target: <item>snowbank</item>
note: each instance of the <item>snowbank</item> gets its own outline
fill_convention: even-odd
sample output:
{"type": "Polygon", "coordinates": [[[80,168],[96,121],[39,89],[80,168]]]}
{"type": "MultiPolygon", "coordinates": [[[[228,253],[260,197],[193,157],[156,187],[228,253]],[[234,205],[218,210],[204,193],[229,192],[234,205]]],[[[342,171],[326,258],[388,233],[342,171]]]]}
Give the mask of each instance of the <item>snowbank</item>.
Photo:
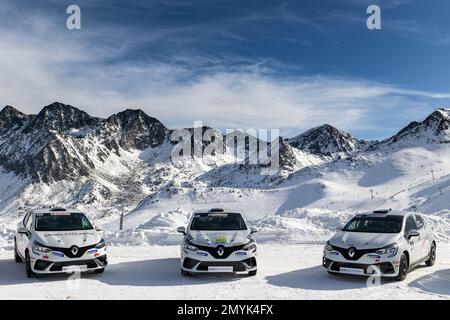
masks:
{"type": "Polygon", "coordinates": [[[177,227],[187,225],[190,213],[181,209],[177,209],[177,210],[165,213],[160,213],[155,216],[145,223],[125,231],[121,232],[106,232],[105,237],[108,243],[114,245],[151,245],[155,244],[162,245],[172,245],[179,244],[182,238],[181,234],[176,232],[177,227]]]}
{"type": "Polygon", "coordinates": [[[3,224],[0,224],[0,251],[7,250],[12,250],[14,247],[14,237],[15,231],[12,229],[3,224]]]}

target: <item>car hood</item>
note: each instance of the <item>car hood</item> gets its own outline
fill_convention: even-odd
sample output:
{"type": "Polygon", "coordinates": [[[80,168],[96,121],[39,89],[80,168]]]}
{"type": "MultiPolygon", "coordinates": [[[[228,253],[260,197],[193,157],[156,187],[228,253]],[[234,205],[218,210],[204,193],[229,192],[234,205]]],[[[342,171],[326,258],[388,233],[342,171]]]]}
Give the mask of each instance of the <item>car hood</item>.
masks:
{"type": "Polygon", "coordinates": [[[384,247],[396,242],[401,236],[398,234],[386,234],[372,233],[350,232],[340,231],[334,236],[329,241],[331,245],[337,246],[343,248],[347,248],[354,247],[358,249],[375,249],[384,247]]]}
{"type": "Polygon", "coordinates": [[[52,247],[65,248],[69,248],[74,245],[79,247],[83,247],[93,245],[99,243],[101,240],[101,236],[94,230],[84,230],[82,231],[56,231],[52,232],[42,231],[36,232],[36,238],[35,240],[46,246],[52,247]]]}
{"type": "Polygon", "coordinates": [[[250,233],[248,230],[228,231],[192,231],[188,232],[192,238],[190,241],[195,244],[209,246],[215,246],[222,245],[226,247],[234,246],[244,244],[250,241],[249,240],[248,237],[250,233]]]}

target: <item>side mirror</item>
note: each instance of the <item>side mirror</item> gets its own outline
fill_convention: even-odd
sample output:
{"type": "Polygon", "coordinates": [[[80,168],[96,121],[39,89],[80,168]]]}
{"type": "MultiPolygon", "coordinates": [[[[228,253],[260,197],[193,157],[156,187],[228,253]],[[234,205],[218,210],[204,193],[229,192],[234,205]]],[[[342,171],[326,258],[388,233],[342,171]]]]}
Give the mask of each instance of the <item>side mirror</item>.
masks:
{"type": "Polygon", "coordinates": [[[338,226],[340,227],[336,227],[335,230],[337,232],[342,231],[342,227],[338,226]]]}
{"type": "Polygon", "coordinates": [[[250,230],[251,234],[257,233],[258,231],[259,230],[254,227],[251,227],[250,230]]]}
{"type": "Polygon", "coordinates": [[[18,228],[18,233],[21,234],[28,234],[28,230],[23,226],[22,226],[18,228]]]}
{"type": "Polygon", "coordinates": [[[178,227],[177,230],[178,233],[182,233],[184,236],[186,233],[185,227],[178,227]]]}
{"type": "Polygon", "coordinates": [[[415,230],[410,230],[407,235],[408,240],[409,239],[413,237],[417,237],[421,235],[420,234],[419,231],[414,229],[415,230]]]}
{"type": "Polygon", "coordinates": [[[104,229],[100,226],[95,226],[95,230],[98,232],[102,232],[103,230],[104,229]]]}

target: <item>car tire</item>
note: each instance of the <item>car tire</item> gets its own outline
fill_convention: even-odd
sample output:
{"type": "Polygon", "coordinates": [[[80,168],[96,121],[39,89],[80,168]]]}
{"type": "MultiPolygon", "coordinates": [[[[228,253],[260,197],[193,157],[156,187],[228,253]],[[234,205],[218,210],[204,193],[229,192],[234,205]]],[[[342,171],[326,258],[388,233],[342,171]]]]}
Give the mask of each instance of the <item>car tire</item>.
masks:
{"type": "Polygon", "coordinates": [[[431,246],[430,251],[428,257],[428,258],[425,262],[427,266],[433,266],[435,264],[436,256],[436,244],[433,242],[431,246]]]}
{"type": "Polygon", "coordinates": [[[95,273],[100,274],[104,272],[105,270],[105,268],[100,268],[102,269],[97,269],[96,268],[95,273]]]}
{"type": "Polygon", "coordinates": [[[190,272],[183,270],[181,270],[181,275],[184,277],[189,277],[191,275],[190,272]]]}
{"type": "Polygon", "coordinates": [[[29,279],[30,278],[36,277],[36,273],[33,272],[31,266],[31,262],[30,257],[28,253],[27,251],[25,259],[26,273],[26,275],[29,279]]]}
{"type": "Polygon", "coordinates": [[[256,276],[257,272],[257,270],[252,270],[254,271],[249,271],[248,274],[248,276],[256,276]]]}
{"type": "Polygon", "coordinates": [[[14,250],[14,259],[16,263],[20,263],[24,261],[23,260],[20,256],[17,251],[17,245],[15,241],[14,250]]]}
{"type": "Polygon", "coordinates": [[[409,269],[409,260],[406,254],[404,252],[401,256],[399,266],[399,273],[396,278],[397,281],[401,281],[405,280],[409,269]]]}

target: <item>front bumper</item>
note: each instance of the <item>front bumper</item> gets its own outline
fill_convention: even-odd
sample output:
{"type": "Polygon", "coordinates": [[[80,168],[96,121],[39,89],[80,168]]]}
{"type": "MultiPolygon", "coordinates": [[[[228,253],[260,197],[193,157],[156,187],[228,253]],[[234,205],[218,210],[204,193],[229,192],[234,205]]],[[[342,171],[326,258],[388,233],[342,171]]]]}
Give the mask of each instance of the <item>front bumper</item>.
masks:
{"type": "Polygon", "coordinates": [[[366,276],[371,276],[375,275],[385,277],[396,277],[399,273],[399,266],[400,256],[398,253],[392,257],[374,254],[365,254],[356,260],[351,260],[347,259],[340,253],[336,251],[324,251],[322,264],[324,268],[331,273],[335,273],[366,276]]]}
{"type": "Polygon", "coordinates": [[[247,251],[241,250],[237,250],[233,252],[225,258],[216,258],[206,251],[198,250],[200,251],[191,251],[181,248],[181,269],[191,273],[223,273],[244,274],[248,274],[250,271],[257,271],[256,250],[251,250],[247,251]]]}
{"type": "Polygon", "coordinates": [[[33,272],[39,274],[69,273],[76,271],[82,272],[101,269],[105,268],[108,263],[106,248],[101,248],[103,249],[90,250],[78,258],[70,258],[65,256],[59,252],[56,251],[47,253],[37,253],[33,252],[30,254],[31,266],[33,272]]]}

